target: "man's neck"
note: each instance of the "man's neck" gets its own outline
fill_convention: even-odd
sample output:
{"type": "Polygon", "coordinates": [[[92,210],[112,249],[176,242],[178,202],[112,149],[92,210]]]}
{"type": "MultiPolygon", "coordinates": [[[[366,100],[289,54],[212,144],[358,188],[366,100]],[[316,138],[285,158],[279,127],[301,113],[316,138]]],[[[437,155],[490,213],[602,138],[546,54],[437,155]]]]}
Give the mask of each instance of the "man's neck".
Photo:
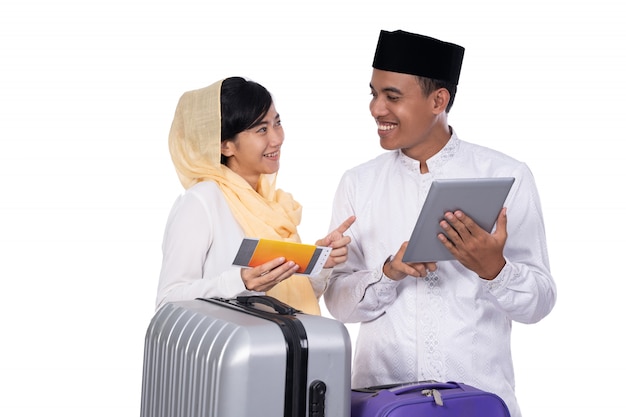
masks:
{"type": "Polygon", "coordinates": [[[402,152],[408,157],[420,162],[420,172],[423,174],[429,172],[427,161],[442,150],[445,147],[452,135],[452,129],[446,124],[444,129],[434,129],[426,140],[412,148],[402,149],[402,152]]]}

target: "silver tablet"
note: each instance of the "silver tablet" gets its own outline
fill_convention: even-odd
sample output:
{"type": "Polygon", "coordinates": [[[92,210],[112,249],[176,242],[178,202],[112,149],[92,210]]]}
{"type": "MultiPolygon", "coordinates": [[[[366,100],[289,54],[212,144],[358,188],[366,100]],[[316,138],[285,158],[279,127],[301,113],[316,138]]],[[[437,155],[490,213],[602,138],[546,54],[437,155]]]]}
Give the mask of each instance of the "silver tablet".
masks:
{"type": "Polygon", "coordinates": [[[484,230],[491,232],[501,209],[514,181],[514,177],[502,177],[498,178],[474,178],[434,180],[432,184],[409,241],[407,249],[403,257],[403,262],[431,262],[455,259],[447,248],[438,240],[437,235],[444,232],[439,224],[445,212],[461,210],[470,217],[484,230]]]}

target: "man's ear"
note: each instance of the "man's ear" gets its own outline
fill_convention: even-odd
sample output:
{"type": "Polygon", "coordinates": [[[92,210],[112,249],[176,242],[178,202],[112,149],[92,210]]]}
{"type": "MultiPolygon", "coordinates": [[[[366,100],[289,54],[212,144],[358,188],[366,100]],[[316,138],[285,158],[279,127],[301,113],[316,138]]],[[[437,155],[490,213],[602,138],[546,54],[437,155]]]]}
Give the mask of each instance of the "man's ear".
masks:
{"type": "Polygon", "coordinates": [[[441,88],[433,92],[433,109],[434,113],[439,114],[445,111],[450,100],[450,95],[449,91],[445,88],[441,88]]]}
{"type": "Polygon", "coordinates": [[[229,157],[233,155],[233,148],[234,144],[233,141],[229,140],[224,140],[226,141],[221,141],[221,154],[226,157],[229,157]]]}

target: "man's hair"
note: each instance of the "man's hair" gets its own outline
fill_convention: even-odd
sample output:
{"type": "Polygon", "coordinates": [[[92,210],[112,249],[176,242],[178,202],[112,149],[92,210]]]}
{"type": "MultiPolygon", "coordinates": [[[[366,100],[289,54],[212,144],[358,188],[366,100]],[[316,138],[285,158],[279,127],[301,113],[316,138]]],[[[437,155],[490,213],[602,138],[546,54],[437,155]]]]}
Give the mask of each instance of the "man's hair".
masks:
{"type": "Polygon", "coordinates": [[[446,113],[449,113],[454,101],[457,89],[457,85],[456,84],[440,80],[420,76],[416,76],[418,82],[425,96],[427,96],[436,90],[443,88],[447,89],[450,95],[450,99],[448,104],[446,108],[446,113]]]}

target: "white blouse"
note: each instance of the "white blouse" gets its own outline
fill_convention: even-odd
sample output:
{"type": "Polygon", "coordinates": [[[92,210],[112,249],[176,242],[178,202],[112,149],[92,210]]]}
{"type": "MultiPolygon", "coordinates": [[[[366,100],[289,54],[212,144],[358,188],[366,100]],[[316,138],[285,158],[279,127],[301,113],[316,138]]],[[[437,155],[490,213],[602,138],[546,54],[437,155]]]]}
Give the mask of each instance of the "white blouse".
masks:
{"type": "MultiPolygon", "coordinates": [[[[246,290],[241,275],[241,267],[231,265],[234,259],[244,236],[244,232],[235,219],[219,187],[213,181],[205,181],[191,187],[175,201],[168,218],[165,230],[162,247],[163,257],[156,302],[157,309],[166,302],[199,298],[216,297],[231,298],[239,295],[259,293],[246,290]]],[[[331,270],[324,270],[315,277],[308,277],[317,296],[320,297],[326,287],[331,270]]]]}

